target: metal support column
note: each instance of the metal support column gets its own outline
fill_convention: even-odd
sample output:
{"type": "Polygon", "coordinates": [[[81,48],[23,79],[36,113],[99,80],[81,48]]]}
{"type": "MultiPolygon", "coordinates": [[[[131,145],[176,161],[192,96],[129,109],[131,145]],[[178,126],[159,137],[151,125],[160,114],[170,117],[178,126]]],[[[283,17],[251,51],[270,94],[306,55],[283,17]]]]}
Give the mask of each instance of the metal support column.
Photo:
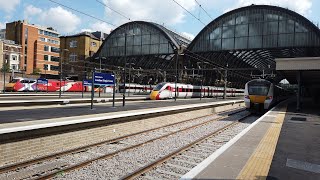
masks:
{"type": "Polygon", "coordinates": [[[126,81],[126,67],[127,59],[126,55],[127,57],[127,51],[126,53],[127,47],[127,33],[125,33],[125,42],[124,47],[125,45],[124,60],[125,60],[124,65],[124,78],[123,89],[124,87],[123,94],[123,106],[125,106],[125,97],[126,89],[125,85],[126,81]]]}
{"type": "Polygon", "coordinates": [[[227,95],[227,70],[225,70],[224,77],[224,88],[223,99],[226,99],[227,95]]]}
{"type": "Polygon", "coordinates": [[[5,62],[7,61],[5,59],[3,65],[2,71],[3,69],[3,93],[5,93],[5,85],[6,81],[5,83],[6,72],[6,68],[7,66],[5,62]]]}
{"type": "Polygon", "coordinates": [[[92,73],[92,77],[91,88],[92,86],[91,91],[91,109],[93,109],[93,105],[94,95],[94,87],[95,75],[94,77],[95,72],[95,68],[94,67],[92,73]]]}
{"type": "Polygon", "coordinates": [[[113,71],[114,76],[114,80],[113,89],[113,96],[112,100],[113,98],[112,103],[112,107],[115,107],[115,93],[116,93],[115,89],[116,83],[116,76],[114,72],[113,71]]]}
{"type": "Polygon", "coordinates": [[[301,71],[298,71],[297,74],[298,89],[297,94],[297,99],[296,110],[299,111],[300,111],[300,107],[301,109],[300,104],[301,98],[300,100],[301,96],[300,98],[301,94],[301,71]]]}
{"type": "Polygon", "coordinates": [[[203,63],[203,59],[201,62],[201,83],[200,96],[200,102],[202,100],[202,96],[203,86],[203,77],[204,79],[203,72],[203,67],[204,69],[203,63]]]}
{"type": "Polygon", "coordinates": [[[177,87],[178,75],[178,59],[179,53],[177,48],[176,51],[176,57],[175,68],[176,72],[175,75],[176,73],[175,78],[175,102],[177,98],[177,89],[178,91],[177,87]]]}
{"type": "Polygon", "coordinates": [[[62,57],[60,57],[60,78],[59,91],[59,98],[61,98],[61,90],[62,86],[61,88],[62,82],[62,57]]]}

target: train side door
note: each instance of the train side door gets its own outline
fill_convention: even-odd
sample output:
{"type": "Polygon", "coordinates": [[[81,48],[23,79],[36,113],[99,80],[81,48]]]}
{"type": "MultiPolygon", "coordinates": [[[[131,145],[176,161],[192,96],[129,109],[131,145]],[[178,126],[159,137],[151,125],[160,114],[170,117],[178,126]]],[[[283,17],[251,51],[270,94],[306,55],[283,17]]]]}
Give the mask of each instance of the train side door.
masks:
{"type": "Polygon", "coordinates": [[[171,99],[172,97],[173,88],[169,85],[165,88],[164,93],[166,94],[164,95],[171,99]]]}

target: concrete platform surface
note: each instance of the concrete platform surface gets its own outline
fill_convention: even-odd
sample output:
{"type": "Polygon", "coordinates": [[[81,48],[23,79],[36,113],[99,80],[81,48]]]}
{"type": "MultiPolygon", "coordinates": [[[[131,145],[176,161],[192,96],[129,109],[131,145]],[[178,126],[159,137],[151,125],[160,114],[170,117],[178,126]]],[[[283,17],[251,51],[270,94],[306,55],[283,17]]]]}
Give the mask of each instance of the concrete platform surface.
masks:
{"type": "MultiPolygon", "coordinates": [[[[124,111],[141,109],[174,106],[184,105],[191,104],[213,102],[220,101],[224,101],[223,99],[209,98],[203,98],[200,102],[199,98],[195,99],[178,99],[177,101],[171,100],[166,100],[148,101],[144,100],[138,101],[127,101],[125,106],[123,107],[121,101],[115,103],[115,107],[112,107],[112,102],[102,103],[94,103],[94,109],[90,109],[90,103],[78,104],[54,105],[23,106],[21,107],[0,107],[0,124],[31,121],[38,121],[47,119],[58,118],[70,117],[74,116],[95,115],[119,111],[124,111]]],[[[228,98],[228,100],[238,100],[243,98],[228,98]]]]}
{"type": "Polygon", "coordinates": [[[185,111],[202,108],[215,106],[219,106],[231,104],[242,103],[244,100],[223,100],[221,101],[216,101],[204,103],[184,104],[173,106],[150,108],[136,109],[124,111],[110,112],[106,113],[94,114],[90,114],[77,116],[54,118],[48,119],[44,119],[40,121],[38,120],[19,122],[8,123],[0,124],[0,135],[15,132],[19,132],[29,130],[40,129],[52,127],[63,126],[67,125],[84,123],[96,121],[100,121],[110,119],[115,119],[119,118],[143,115],[153,114],[157,113],[161,113],[184,110],[185,111]]]}
{"type": "Polygon", "coordinates": [[[295,112],[295,102],[289,103],[284,123],[280,135],[277,146],[268,175],[268,179],[272,180],[277,179],[284,179],[311,180],[320,179],[320,105],[312,104],[311,100],[306,99],[302,101],[302,108],[300,112],[295,112]]]}
{"type": "Polygon", "coordinates": [[[302,111],[298,113],[294,112],[295,102],[281,104],[260,118],[243,132],[219,149],[204,161],[189,172],[181,179],[268,179],[272,180],[283,179],[320,179],[320,125],[319,106],[315,105],[308,101],[304,101],[302,111]]]}

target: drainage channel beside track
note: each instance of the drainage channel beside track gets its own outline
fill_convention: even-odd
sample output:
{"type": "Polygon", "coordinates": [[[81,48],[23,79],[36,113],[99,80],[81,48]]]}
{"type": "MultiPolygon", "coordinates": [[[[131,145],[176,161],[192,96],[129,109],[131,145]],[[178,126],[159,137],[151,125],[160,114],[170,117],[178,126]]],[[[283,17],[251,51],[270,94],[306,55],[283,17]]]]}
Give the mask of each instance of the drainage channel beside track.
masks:
{"type": "Polygon", "coordinates": [[[241,107],[233,110],[222,112],[219,114],[210,115],[199,118],[190,119],[185,121],[161,127],[138,133],[137,133],[112,140],[91,145],[60,153],[45,157],[19,163],[1,168],[0,169],[1,174],[0,179],[39,179],[52,177],[70,170],[85,166],[100,159],[104,159],[108,157],[113,157],[124,151],[129,151],[132,149],[143,146],[146,144],[151,143],[159,139],[168,137],[177,133],[186,131],[195,127],[203,126],[209,123],[226,117],[230,114],[237,113],[244,110],[241,107]]]}

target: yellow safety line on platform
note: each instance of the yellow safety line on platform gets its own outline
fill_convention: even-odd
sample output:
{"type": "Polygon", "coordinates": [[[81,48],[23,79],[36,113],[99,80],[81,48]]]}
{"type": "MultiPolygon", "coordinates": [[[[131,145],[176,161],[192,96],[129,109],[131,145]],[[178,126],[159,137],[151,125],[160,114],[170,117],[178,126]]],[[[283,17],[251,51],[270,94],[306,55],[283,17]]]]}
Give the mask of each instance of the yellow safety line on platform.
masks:
{"type": "Polygon", "coordinates": [[[273,157],[276,147],[277,143],[280,133],[282,125],[284,120],[285,114],[287,107],[283,107],[280,111],[275,120],[269,128],[260,142],[255,151],[251,156],[239,174],[237,178],[238,179],[266,179],[266,178],[268,174],[273,157]]]}

